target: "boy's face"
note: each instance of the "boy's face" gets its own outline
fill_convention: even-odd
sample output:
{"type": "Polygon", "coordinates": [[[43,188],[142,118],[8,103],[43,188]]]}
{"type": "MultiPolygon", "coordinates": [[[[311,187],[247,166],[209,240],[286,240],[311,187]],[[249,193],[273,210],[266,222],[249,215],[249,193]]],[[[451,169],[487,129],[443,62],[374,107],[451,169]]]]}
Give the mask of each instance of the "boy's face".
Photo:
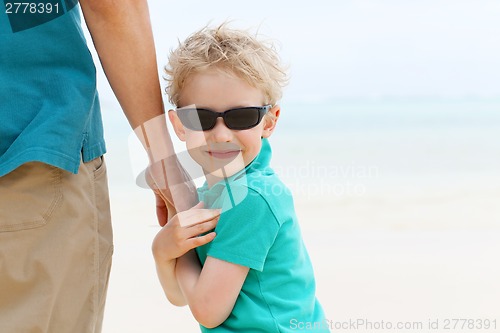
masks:
{"type": "MultiPolygon", "coordinates": [[[[204,169],[208,184],[212,185],[224,177],[228,177],[243,169],[247,165],[257,156],[261,148],[261,137],[268,138],[274,129],[280,110],[278,105],[267,111],[275,115],[276,120],[272,120],[266,117],[253,128],[242,130],[233,130],[228,128],[221,117],[217,118],[215,125],[212,129],[204,131],[193,130],[183,126],[176,112],[169,112],[169,118],[179,139],[185,142],[191,157],[204,169]]],[[[183,112],[180,108],[193,107],[208,109],[220,113],[230,109],[241,107],[260,107],[265,105],[264,94],[257,88],[251,86],[242,79],[216,71],[208,71],[201,73],[197,73],[189,77],[180,95],[178,113],[183,112]]]]}

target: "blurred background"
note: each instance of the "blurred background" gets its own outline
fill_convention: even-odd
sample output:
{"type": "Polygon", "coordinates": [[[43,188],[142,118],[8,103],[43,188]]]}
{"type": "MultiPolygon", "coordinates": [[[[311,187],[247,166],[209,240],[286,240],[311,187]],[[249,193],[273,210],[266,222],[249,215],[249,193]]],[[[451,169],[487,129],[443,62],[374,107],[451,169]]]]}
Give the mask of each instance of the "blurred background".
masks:
{"type": "MultiPolygon", "coordinates": [[[[189,35],[207,24],[218,24],[229,19],[232,26],[257,31],[265,38],[275,40],[284,63],[289,64],[291,81],[284,92],[280,122],[272,139],[274,168],[293,192],[303,234],[315,267],[319,298],[334,329],[343,333],[353,329],[341,327],[342,323],[361,319],[375,323],[423,323],[403,331],[444,331],[445,320],[459,318],[497,321],[487,331],[500,331],[500,118],[500,1],[440,0],[293,1],[211,2],[149,0],[160,74],[170,51],[189,35]],[[429,321],[439,321],[439,329],[428,329],[429,321]]],[[[99,65],[98,78],[108,149],[107,156],[115,235],[115,252],[103,332],[199,332],[187,308],[175,308],[168,303],[157,280],[149,244],[158,231],[152,193],[136,186],[131,160],[139,157],[130,151],[131,131],[115,99],[99,65]]],[[[474,326],[463,330],[456,326],[454,332],[485,331],[474,326]]],[[[386,327],[377,329],[364,326],[365,331],[394,331],[386,327]]],[[[183,145],[176,141],[176,149],[183,152],[183,145]]]]}

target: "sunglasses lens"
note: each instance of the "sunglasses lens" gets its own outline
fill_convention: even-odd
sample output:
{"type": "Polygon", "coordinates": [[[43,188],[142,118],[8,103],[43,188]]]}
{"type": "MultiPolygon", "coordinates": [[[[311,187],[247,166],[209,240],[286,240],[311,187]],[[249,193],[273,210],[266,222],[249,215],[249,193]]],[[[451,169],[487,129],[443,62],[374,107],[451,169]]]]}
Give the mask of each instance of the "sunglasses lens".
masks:
{"type": "Polygon", "coordinates": [[[243,108],[241,109],[234,109],[226,113],[225,118],[225,122],[227,127],[231,129],[238,130],[242,130],[251,128],[255,126],[259,123],[260,118],[259,109],[257,108],[243,108]]]}
{"type": "Polygon", "coordinates": [[[208,110],[198,109],[198,117],[201,128],[204,131],[208,130],[214,127],[217,118],[215,114],[211,111],[208,110]]]}
{"type": "Polygon", "coordinates": [[[225,124],[229,129],[238,130],[243,130],[252,128],[259,124],[262,117],[268,110],[269,106],[264,107],[248,107],[233,109],[227,111],[223,113],[219,113],[205,109],[187,108],[178,110],[177,114],[183,125],[187,128],[197,131],[204,131],[211,130],[215,125],[218,117],[223,115],[225,124]]]}
{"type": "Polygon", "coordinates": [[[184,126],[192,130],[199,131],[203,131],[211,129],[215,123],[216,119],[215,115],[210,111],[201,109],[197,109],[191,108],[193,109],[184,109],[177,112],[179,118],[184,126]]]}

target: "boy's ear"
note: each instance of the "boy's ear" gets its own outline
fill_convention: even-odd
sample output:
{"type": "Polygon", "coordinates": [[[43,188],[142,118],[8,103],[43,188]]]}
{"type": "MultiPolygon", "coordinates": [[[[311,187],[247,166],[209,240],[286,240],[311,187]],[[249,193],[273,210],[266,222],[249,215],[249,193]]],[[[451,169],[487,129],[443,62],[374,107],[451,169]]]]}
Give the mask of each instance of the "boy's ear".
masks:
{"type": "Polygon", "coordinates": [[[280,106],[278,105],[273,106],[268,112],[269,113],[271,117],[267,116],[264,119],[265,123],[264,124],[262,136],[263,138],[267,138],[270,137],[273,132],[275,128],[280,115],[280,106]]]}
{"type": "Polygon", "coordinates": [[[168,116],[170,121],[177,136],[180,140],[184,142],[185,140],[185,130],[178,116],[177,115],[176,111],[172,110],[168,110],[168,116]]]}

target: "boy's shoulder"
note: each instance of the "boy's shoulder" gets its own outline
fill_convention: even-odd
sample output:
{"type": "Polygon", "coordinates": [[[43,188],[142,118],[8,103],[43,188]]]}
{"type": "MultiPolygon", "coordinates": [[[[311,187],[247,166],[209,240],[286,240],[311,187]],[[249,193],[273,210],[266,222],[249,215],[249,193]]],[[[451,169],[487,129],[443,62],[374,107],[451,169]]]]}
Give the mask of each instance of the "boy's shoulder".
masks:
{"type": "Polygon", "coordinates": [[[269,167],[264,170],[248,174],[247,177],[246,184],[241,184],[247,187],[250,191],[255,192],[262,196],[265,200],[270,201],[283,200],[291,197],[291,193],[287,186],[283,183],[275,172],[269,167]]]}

